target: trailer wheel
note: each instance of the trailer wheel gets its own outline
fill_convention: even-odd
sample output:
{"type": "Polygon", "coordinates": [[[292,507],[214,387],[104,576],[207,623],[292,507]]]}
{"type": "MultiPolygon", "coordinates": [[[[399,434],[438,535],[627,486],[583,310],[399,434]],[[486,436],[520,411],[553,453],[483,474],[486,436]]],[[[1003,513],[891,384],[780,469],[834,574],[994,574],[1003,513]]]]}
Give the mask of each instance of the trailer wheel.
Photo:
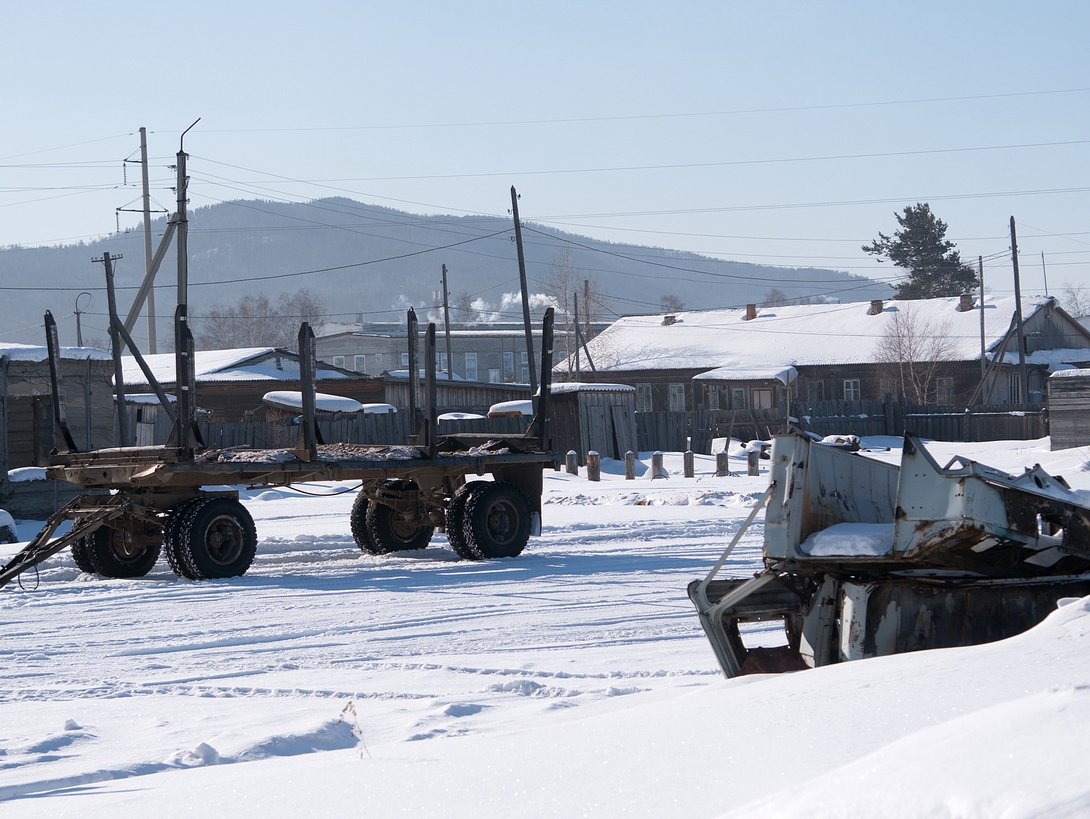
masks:
{"type": "MultiPolygon", "coordinates": [[[[369,533],[374,545],[374,554],[423,549],[428,545],[434,532],[434,527],[414,515],[407,515],[383,503],[375,501],[367,503],[366,522],[369,533]]],[[[386,490],[392,493],[409,490],[414,486],[411,481],[390,481],[380,492],[386,490]]]]}
{"type": "Polygon", "coordinates": [[[193,574],[195,579],[213,579],[240,576],[246,572],[254,559],[257,541],[255,524],[246,509],[236,499],[219,497],[205,500],[191,508],[179,528],[177,536],[177,550],[185,565],[193,574]]]}
{"type": "Polygon", "coordinates": [[[160,527],[135,518],[116,520],[117,526],[102,525],[85,539],[90,547],[87,551],[95,572],[107,578],[129,578],[142,577],[148,574],[157,561],[160,553],[162,534],[160,527]]]}
{"type": "Polygon", "coordinates": [[[183,529],[185,517],[198,505],[203,504],[206,499],[198,497],[185,500],[170,512],[164,525],[163,547],[169,567],[177,576],[191,580],[198,579],[196,574],[186,563],[185,558],[180,549],[181,538],[178,536],[183,529]]]}
{"type": "Polygon", "coordinates": [[[447,537],[451,547],[459,557],[469,560],[480,560],[484,557],[466,537],[465,531],[466,507],[471,498],[490,484],[485,481],[472,481],[461,486],[453,495],[447,507],[445,518],[445,528],[447,537]]]}
{"type": "Polygon", "coordinates": [[[71,553],[77,567],[81,572],[93,574],[97,571],[94,565],[91,552],[93,547],[91,540],[93,536],[88,535],[74,542],[71,547],[71,553]]]}
{"type": "Polygon", "coordinates": [[[370,505],[370,501],[361,489],[354,501],[350,515],[350,530],[357,545],[364,553],[373,554],[381,554],[376,545],[367,523],[367,512],[370,505]]]}
{"type": "Polygon", "coordinates": [[[514,557],[522,552],[528,540],[531,526],[531,512],[529,504],[520,491],[510,483],[498,481],[486,484],[484,489],[472,495],[466,506],[465,512],[464,533],[467,541],[483,558],[514,557]]]}

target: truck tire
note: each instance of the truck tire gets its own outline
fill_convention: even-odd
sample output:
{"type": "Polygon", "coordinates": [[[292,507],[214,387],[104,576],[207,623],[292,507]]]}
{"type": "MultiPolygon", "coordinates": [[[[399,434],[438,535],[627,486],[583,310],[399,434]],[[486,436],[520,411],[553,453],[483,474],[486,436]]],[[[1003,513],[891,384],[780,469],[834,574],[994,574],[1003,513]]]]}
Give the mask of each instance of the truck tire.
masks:
{"type": "Polygon", "coordinates": [[[107,578],[133,578],[146,576],[156,563],[160,554],[162,533],[160,527],[135,518],[116,520],[117,526],[102,525],[84,539],[90,543],[86,553],[89,557],[94,571],[107,578]]]}
{"type": "Polygon", "coordinates": [[[367,523],[367,511],[370,505],[370,501],[361,489],[354,501],[350,515],[350,529],[356,544],[366,554],[381,554],[382,552],[378,550],[367,523]]]}
{"type": "Polygon", "coordinates": [[[185,579],[196,580],[197,576],[188,566],[179,548],[180,539],[179,534],[184,524],[184,519],[194,507],[203,503],[207,499],[198,497],[185,500],[170,512],[164,525],[163,549],[169,566],[176,575],[185,579]]]}
{"type": "MultiPolygon", "coordinates": [[[[392,507],[377,501],[367,503],[366,518],[367,527],[374,546],[374,554],[423,549],[428,545],[434,532],[434,527],[418,519],[407,518],[392,507]]],[[[392,492],[404,491],[412,488],[412,482],[396,480],[388,483],[385,487],[392,492]]]]}
{"type": "Polygon", "coordinates": [[[243,575],[251,564],[256,553],[256,528],[252,518],[243,505],[233,498],[218,497],[204,500],[195,505],[188,511],[177,532],[177,551],[187,569],[199,580],[235,577],[243,575]]]}
{"type": "Polygon", "coordinates": [[[514,557],[520,554],[528,541],[531,525],[531,512],[529,504],[520,491],[510,483],[497,481],[486,484],[484,488],[470,497],[465,509],[464,533],[469,546],[475,549],[485,559],[504,557],[514,557]]]}
{"type": "Polygon", "coordinates": [[[78,569],[82,572],[92,574],[97,572],[93,562],[91,552],[93,534],[82,537],[71,545],[71,553],[74,561],[78,569]]]}
{"type": "Polygon", "coordinates": [[[447,537],[451,547],[459,557],[468,560],[482,560],[483,556],[467,539],[465,534],[466,506],[470,499],[490,484],[485,481],[473,481],[465,484],[456,491],[449,502],[445,515],[445,528],[447,537]]]}

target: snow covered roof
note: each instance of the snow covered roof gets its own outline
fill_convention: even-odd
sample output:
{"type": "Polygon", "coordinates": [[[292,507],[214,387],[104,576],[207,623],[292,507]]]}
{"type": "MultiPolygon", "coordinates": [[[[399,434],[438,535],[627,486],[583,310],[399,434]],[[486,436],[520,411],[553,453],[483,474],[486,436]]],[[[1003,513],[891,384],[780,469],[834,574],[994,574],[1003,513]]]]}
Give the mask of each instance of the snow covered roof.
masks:
{"type": "Polygon", "coordinates": [[[550,392],[555,395],[579,392],[635,392],[635,387],[623,384],[576,382],[560,382],[551,384],[550,392]]]}
{"type": "Polygon", "coordinates": [[[488,415],[490,417],[497,415],[514,415],[521,414],[530,417],[533,413],[533,404],[532,400],[515,400],[497,403],[490,407],[488,415]]]}
{"type": "MultiPolygon", "coordinates": [[[[1090,362],[1090,349],[1082,348],[1057,348],[1046,350],[1038,350],[1026,355],[1026,363],[1031,366],[1046,366],[1050,372],[1071,370],[1076,365],[1082,365],[1090,362]]],[[[1003,357],[1003,363],[1009,365],[1019,365],[1019,357],[1017,350],[1012,351],[1008,348],[1003,357]]]]}
{"type": "Polygon", "coordinates": [[[757,381],[764,380],[777,380],[786,385],[795,381],[798,376],[797,370],[792,366],[773,365],[769,366],[749,365],[739,365],[718,368],[695,376],[694,380],[724,381],[731,380],[757,381]]]}
{"type": "MultiPolygon", "coordinates": [[[[324,412],[358,412],[364,407],[361,403],[353,399],[319,392],[315,394],[315,409],[324,412]]],[[[302,411],[303,407],[302,391],[273,391],[265,394],[261,400],[265,403],[277,407],[297,411],[302,411]]]]}
{"type": "MultiPolygon", "coordinates": [[[[43,362],[48,360],[48,348],[44,346],[30,345],[15,343],[7,343],[0,346],[0,357],[5,357],[12,361],[37,362],[43,362]]],[[[73,360],[112,360],[110,353],[97,348],[87,347],[61,347],[59,353],[60,359],[73,360]]]]}
{"type": "MultiPolygon", "coordinates": [[[[300,368],[297,354],[283,349],[265,347],[210,351],[197,351],[193,357],[196,381],[269,381],[300,380],[300,368]]],[[[156,379],[161,383],[174,383],[176,374],[175,353],[143,356],[156,379]]],[[[133,356],[122,356],[125,385],[145,385],[149,383],[133,356]]],[[[344,373],[319,361],[315,377],[322,379],[341,379],[349,377],[344,373]]]]}
{"type": "MultiPolygon", "coordinates": [[[[882,312],[870,316],[871,302],[771,307],[758,309],[756,318],[746,321],[746,309],[727,309],[676,313],[674,323],[665,324],[661,315],[623,317],[588,343],[597,370],[608,372],[662,369],[703,369],[752,367],[779,370],[791,366],[865,363],[874,362],[879,344],[887,334],[896,315],[908,311],[925,326],[945,328],[953,347],[952,360],[976,360],[980,354],[980,308],[959,312],[959,297],[884,302],[882,312]]],[[[1015,306],[1014,296],[988,297],[984,305],[986,347],[992,349],[1008,331],[1015,306]]],[[[1023,312],[1025,321],[1052,300],[1047,297],[1023,297],[1023,312]]]]}

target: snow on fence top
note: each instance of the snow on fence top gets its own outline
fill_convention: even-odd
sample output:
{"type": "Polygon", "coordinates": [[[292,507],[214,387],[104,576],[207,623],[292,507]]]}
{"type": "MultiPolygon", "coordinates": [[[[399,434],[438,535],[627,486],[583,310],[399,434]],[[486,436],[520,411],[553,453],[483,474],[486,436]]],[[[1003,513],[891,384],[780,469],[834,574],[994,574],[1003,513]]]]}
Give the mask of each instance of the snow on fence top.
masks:
{"type": "Polygon", "coordinates": [[[559,382],[551,385],[550,392],[554,395],[564,394],[578,392],[635,392],[635,387],[630,385],[620,384],[579,382],[559,382]]]}

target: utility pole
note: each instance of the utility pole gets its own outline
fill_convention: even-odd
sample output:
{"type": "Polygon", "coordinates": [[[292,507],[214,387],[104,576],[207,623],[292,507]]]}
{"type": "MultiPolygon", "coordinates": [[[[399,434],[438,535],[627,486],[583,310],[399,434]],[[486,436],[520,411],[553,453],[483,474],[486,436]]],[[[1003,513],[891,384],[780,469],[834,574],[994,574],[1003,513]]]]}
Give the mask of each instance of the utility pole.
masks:
{"type": "Polygon", "coordinates": [[[584,279],[584,301],[585,329],[583,335],[584,339],[588,339],[591,332],[591,320],[590,283],[589,279],[584,279]]]}
{"type": "Polygon", "coordinates": [[[980,292],[980,325],[981,373],[982,381],[985,376],[986,372],[985,325],[984,300],[984,272],[982,256],[978,256],[978,261],[980,292]]]}
{"type": "Polygon", "coordinates": [[[575,337],[575,345],[576,381],[581,382],[581,370],[579,340],[579,322],[578,299],[578,293],[573,291],[573,321],[572,325],[575,337]]]}
{"type": "Polygon", "coordinates": [[[1019,376],[1021,384],[1021,403],[1029,403],[1028,388],[1028,376],[1025,353],[1023,326],[1018,255],[1016,233],[1015,219],[1012,214],[1010,218],[1011,250],[1012,254],[1015,295],[1016,300],[1015,315],[1017,323],[1017,338],[1019,357],[1019,376]]]}
{"type": "Polygon", "coordinates": [[[201,120],[199,118],[181,134],[180,145],[177,155],[177,180],[176,184],[177,202],[176,218],[178,223],[177,230],[178,235],[177,249],[178,304],[188,305],[187,293],[188,289],[188,248],[187,244],[188,228],[188,221],[186,209],[187,197],[187,185],[186,160],[187,156],[184,151],[184,136],[201,120]]]}
{"type": "Polygon", "coordinates": [[[445,264],[442,264],[442,271],[443,305],[446,348],[448,360],[446,366],[448,381],[453,381],[453,365],[451,333],[449,314],[449,293],[447,283],[447,269],[445,264]]]}
{"type": "Polygon", "coordinates": [[[1047,274],[1047,270],[1045,264],[1045,255],[1042,250],[1041,256],[1043,279],[1044,283],[1045,295],[1048,296],[1047,274]]]}
{"type": "MultiPolygon", "coordinates": [[[[153,257],[151,227],[149,171],[146,132],[146,128],[141,126],[140,131],[144,232],[145,258],[145,275],[155,279],[152,271],[153,257]]],[[[157,353],[157,339],[155,319],[154,281],[147,295],[148,350],[151,355],[157,353]]]]}
{"type": "Polygon", "coordinates": [[[535,411],[537,406],[536,394],[537,390],[537,378],[528,295],[527,279],[520,220],[518,208],[518,195],[513,185],[511,191],[512,206],[521,288],[529,374],[531,390],[535,411]]]}

